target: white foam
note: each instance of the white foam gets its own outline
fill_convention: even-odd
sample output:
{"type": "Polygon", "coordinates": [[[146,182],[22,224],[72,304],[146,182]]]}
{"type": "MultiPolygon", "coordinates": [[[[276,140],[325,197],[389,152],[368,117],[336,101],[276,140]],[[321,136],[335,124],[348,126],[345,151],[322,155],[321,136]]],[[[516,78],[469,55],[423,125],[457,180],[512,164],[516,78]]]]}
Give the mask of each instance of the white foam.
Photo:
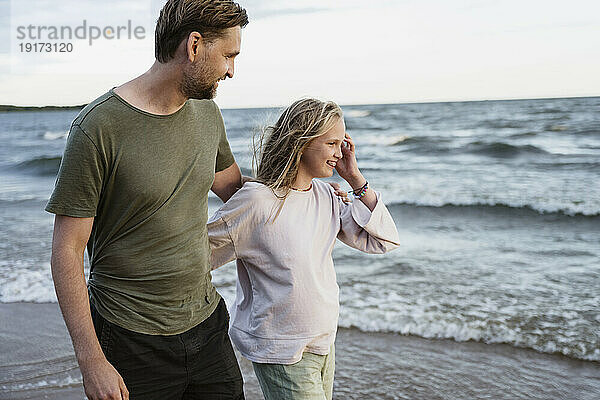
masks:
{"type": "Polygon", "coordinates": [[[43,137],[46,140],[51,140],[62,139],[60,138],[66,139],[68,136],[68,132],[60,131],[46,131],[43,137]]]}
{"type": "Polygon", "coordinates": [[[375,145],[392,146],[411,138],[410,136],[406,135],[398,135],[383,134],[379,135],[371,135],[364,137],[355,138],[355,142],[360,149],[362,146],[371,145],[375,145]]]}
{"type": "Polygon", "coordinates": [[[48,196],[46,194],[42,195],[34,195],[30,193],[26,193],[14,191],[5,191],[0,193],[0,201],[15,202],[35,200],[47,200],[48,196]]]}
{"type": "MultiPolygon", "coordinates": [[[[563,191],[550,187],[544,187],[542,191],[536,192],[535,187],[527,189],[532,193],[526,193],[523,188],[516,187],[511,189],[499,190],[494,186],[485,187],[482,183],[478,183],[479,186],[471,187],[469,179],[457,185],[449,185],[444,182],[444,177],[416,177],[404,177],[401,185],[391,190],[383,190],[387,204],[393,203],[412,204],[423,206],[439,207],[448,205],[459,206],[475,206],[479,205],[494,206],[504,205],[515,208],[529,208],[540,213],[563,213],[567,215],[573,215],[580,214],[588,216],[594,216],[600,214],[600,192],[591,187],[587,190],[582,186],[580,190],[573,187],[573,191],[577,190],[577,198],[563,191]]],[[[373,180],[373,186],[385,188],[387,183],[373,180]]]]}
{"type": "Polygon", "coordinates": [[[366,110],[349,110],[344,112],[344,115],[348,117],[355,118],[360,118],[369,116],[371,113],[370,111],[366,110]]]}
{"type": "Polygon", "coordinates": [[[236,294],[236,287],[237,275],[235,262],[231,262],[222,266],[216,270],[212,271],[212,281],[215,286],[225,301],[226,304],[229,310],[235,302],[236,294]]]}
{"type": "Polygon", "coordinates": [[[40,303],[57,302],[56,296],[51,275],[50,265],[46,264],[37,269],[30,265],[22,261],[18,261],[9,266],[5,262],[1,262],[0,266],[5,271],[0,279],[0,302],[33,302],[40,303]]]}
{"type": "Polygon", "coordinates": [[[339,326],[347,328],[353,327],[368,332],[391,332],[406,335],[412,335],[430,339],[449,339],[460,342],[475,341],[486,343],[503,343],[521,347],[531,348],[544,353],[557,353],[576,358],[593,361],[600,361],[600,351],[595,343],[582,343],[583,338],[573,337],[567,332],[552,332],[552,340],[548,340],[548,332],[541,330],[537,332],[533,331],[526,332],[517,327],[510,327],[502,318],[490,319],[478,319],[467,321],[457,313],[450,315],[446,313],[426,310],[426,307],[412,307],[403,311],[391,310],[384,310],[374,307],[369,308],[352,306],[348,307],[342,306],[340,314],[339,326]]]}
{"type": "MultiPolygon", "coordinates": [[[[413,335],[431,339],[449,339],[461,342],[472,340],[487,343],[503,343],[530,348],[547,353],[559,353],[576,358],[593,361],[600,361],[600,353],[597,338],[584,337],[580,328],[590,323],[582,318],[576,311],[561,311],[556,314],[563,322],[538,321],[536,328],[524,329],[509,322],[511,316],[535,314],[535,310],[530,310],[516,299],[511,304],[504,304],[500,311],[494,302],[486,298],[467,303],[465,298],[452,299],[445,296],[439,299],[420,296],[407,298],[393,290],[380,290],[372,291],[370,285],[355,283],[350,290],[342,290],[339,326],[349,328],[353,327],[370,332],[391,332],[407,335],[413,335]],[[451,307],[445,312],[442,307],[451,307]],[[440,303],[448,303],[441,307],[440,303]]],[[[48,263],[36,270],[25,262],[12,263],[9,270],[7,262],[0,262],[0,270],[4,271],[0,280],[0,302],[57,302],[48,263]]],[[[230,263],[213,272],[213,282],[230,308],[234,304],[236,276],[235,263],[230,263]]],[[[43,381],[35,385],[45,385],[43,381]]]]}
{"type": "MultiPolygon", "coordinates": [[[[52,303],[57,303],[49,262],[37,268],[30,263],[22,261],[10,262],[4,261],[0,261],[0,270],[4,272],[0,276],[0,303],[19,302],[52,303]]],[[[235,295],[236,274],[235,263],[232,262],[216,271],[213,271],[213,282],[229,306],[234,303],[235,295]]],[[[86,265],[86,277],[88,274],[88,269],[86,265]]]]}
{"type": "Polygon", "coordinates": [[[81,376],[74,377],[70,376],[65,377],[67,378],[59,379],[43,379],[35,382],[15,384],[11,385],[4,385],[0,386],[0,390],[5,391],[21,391],[38,389],[51,388],[56,388],[79,385],[83,384],[81,376]]]}

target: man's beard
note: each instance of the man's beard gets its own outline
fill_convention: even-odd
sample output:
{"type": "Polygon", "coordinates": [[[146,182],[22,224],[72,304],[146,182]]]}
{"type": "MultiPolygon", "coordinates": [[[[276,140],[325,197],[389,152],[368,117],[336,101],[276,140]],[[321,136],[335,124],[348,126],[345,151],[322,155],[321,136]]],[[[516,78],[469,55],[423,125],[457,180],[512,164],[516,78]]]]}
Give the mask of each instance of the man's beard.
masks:
{"type": "Polygon", "coordinates": [[[207,67],[205,61],[198,64],[192,64],[189,70],[184,70],[183,77],[180,87],[182,94],[186,97],[192,99],[213,99],[216,95],[216,80],[209,79],[210,71],[207,67]]]}

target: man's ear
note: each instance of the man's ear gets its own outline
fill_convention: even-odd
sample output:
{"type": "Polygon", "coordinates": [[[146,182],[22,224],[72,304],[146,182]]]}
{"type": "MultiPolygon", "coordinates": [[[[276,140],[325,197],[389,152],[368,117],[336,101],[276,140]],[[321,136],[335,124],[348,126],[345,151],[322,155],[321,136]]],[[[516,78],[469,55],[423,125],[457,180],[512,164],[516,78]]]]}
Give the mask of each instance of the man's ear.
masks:
{"type": "Polygon", "coordinates": [[[186,52],[187,58],[190,62],[194,62],[197,58],[201,56],[204,51],[205,46],[204,39],[199,32],[193,31],[188,36],[186,44],[186,52]]]}

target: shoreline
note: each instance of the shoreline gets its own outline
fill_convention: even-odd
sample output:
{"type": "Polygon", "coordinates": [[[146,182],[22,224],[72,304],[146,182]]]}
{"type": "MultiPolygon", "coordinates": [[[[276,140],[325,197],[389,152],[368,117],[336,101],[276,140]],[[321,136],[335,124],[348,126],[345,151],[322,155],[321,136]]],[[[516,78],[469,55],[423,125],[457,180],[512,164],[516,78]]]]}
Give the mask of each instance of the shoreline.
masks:
{"type": "MultiPolygon", "coordinates": [[[[559,354],[544,354],[530,349],[516,348],[506,344],[486,344],[478,342],[457,342],[447,339],[427,339],[390,333],[367,333],[354,329],[339,328],[336,344],[336,379],[334,389],[334,399],[446,399],[450,398],[539,399],[572,399],[590,400],[600,398],[600,362],[573,359],[559,354]]],[[[57,303],[1,303],[0,308],[0,320],[4,321],[0,329],[0,399],[57,399],[67,400],[84,398],[80,375],[67,331],[57,303]]],[[[246,398],[262,400],[262,396],[248,360],[240,359],[240,366],[244,375],[246,398]]]]}

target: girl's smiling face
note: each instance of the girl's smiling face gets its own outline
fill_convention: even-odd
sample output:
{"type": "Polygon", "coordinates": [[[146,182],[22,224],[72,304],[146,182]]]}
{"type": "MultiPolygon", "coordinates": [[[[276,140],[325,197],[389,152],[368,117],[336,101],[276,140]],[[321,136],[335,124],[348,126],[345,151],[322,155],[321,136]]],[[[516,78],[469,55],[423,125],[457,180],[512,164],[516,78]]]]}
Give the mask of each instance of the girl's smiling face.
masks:
{"type": "Polygon", "coordinates": [[[313,139],[304,150],[301,157],[298,172],[298,176],[302,176],[311,179],[329,177],[333,175],[333,171],[336,167],[337,162],[343,157],[341,147],[343,146],[345,137],[345,126],[343,118],[337,118],[337,120],[332,128],[322,135],[313,139]]]}

